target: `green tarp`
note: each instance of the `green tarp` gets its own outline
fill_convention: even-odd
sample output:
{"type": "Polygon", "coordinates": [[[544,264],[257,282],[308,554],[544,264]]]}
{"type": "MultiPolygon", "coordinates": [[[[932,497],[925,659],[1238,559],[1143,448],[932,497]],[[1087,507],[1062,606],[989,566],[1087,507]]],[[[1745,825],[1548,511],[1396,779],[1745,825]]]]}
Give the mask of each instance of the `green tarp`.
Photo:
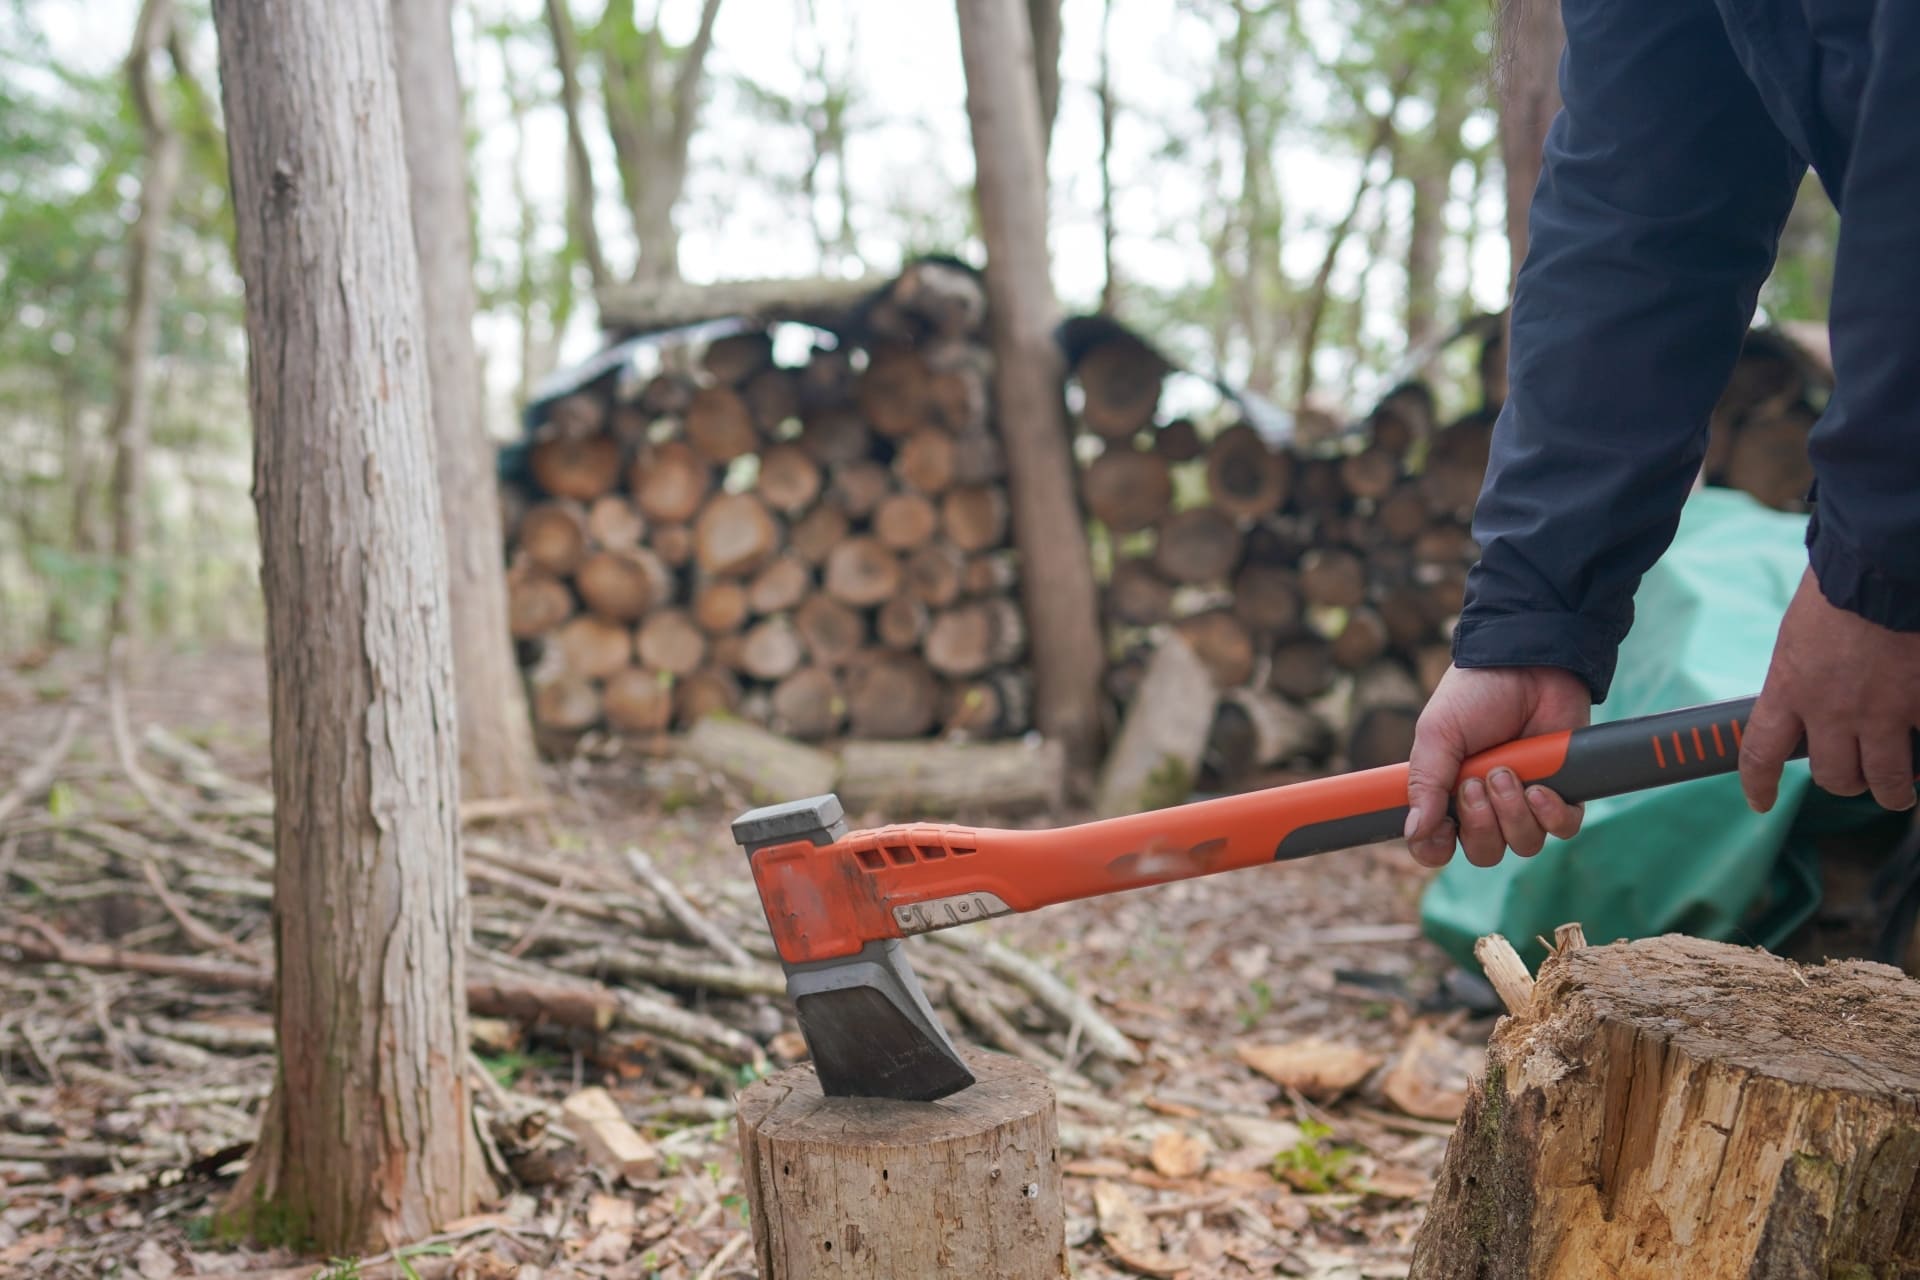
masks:
{"type": "MultiPolygon", "coordinates": [[[[1579,920],[1592,943],[1673,932],[1775,948],[1819,905],[1814,834],[1866,825],[1880,814],[1870,802],[1837,800],[1813,789],[1806,763],[1789,763],[1776,807],[1764,816],[1748,809],[1736,775],[1711,778],[1590,803],[1581,832],[1569,842],[1553,840],[1533,859],[1509,856],[1493,869],[1474,868],[1459,855],[1429,884],[1422,901],[1422,924],[1428,936],[1470,969],[1474,939],[1495,931],[1511,939],[1532,966],[1545,956],[1539,941],[1563,922],[1579,920]]],[[[1703,488],[1690,498],[1671,549],[1644,579],[1610,696],[1593,717],[1604,722],[1752,694],[1760,690],[1779,623],[1806,566],[1806,517],[1773,512],[1739,491],[1703,488]]]]}

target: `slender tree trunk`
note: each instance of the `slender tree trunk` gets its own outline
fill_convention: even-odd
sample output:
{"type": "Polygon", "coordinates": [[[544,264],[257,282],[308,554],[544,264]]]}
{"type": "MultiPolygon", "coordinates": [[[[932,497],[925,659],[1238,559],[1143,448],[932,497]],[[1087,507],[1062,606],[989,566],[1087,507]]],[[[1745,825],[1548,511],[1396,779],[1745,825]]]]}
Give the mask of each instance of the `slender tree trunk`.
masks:
{"type": "Polygon", "coordinates": [[[464,953],[469,930],[458,848],[457,718],[420,282],[409,217],[408,184],[387,0],[217,0],[214,6],[250,353],[249,376],[268,644],[275,827],[276,1074],[259,1141],[228,1206],[238,1225],[338,1254],[384,1250],[471,1212],[486,1179],[471,1121],[465,1065],[464,953]]]}
{"type": "Polygon", "coordinates": [[[418,254],[436,460],[447,555],[463,795],[471,799],[523,798],[542,791],[532,729],[507,622],[502,536],[491,445],[484,427],[480,370],[472,332],[475,304],[472,239],[461,97],[452,45],[451,0],[392,0],[393,31],[410,188],[414,244],[418,254]]]}
{"type": "MultiPolygon", "coordinates": [[[[80,408],[81,392],[78,386],[63,376],[59,384],[58,401],[62,443],[62,473],[67,482],[70,496],[67,541],[69,554],[85,563],[99,553],[100,539],[96,523],[97,505],[95,497],[99,460],[80,408]]],[[[44,635],[48,646],[59,647],[74,643],[83,630],[80,596],[53,580],[50,585],[44,635]]],[[[17,513],[24,534],[32,535],[28,504],[20,504],[17,513]]],[[[29,545],[38,540],[30,535],[22,540],[29,545]]]]}
{"type": "Polygon", "coordinates": [[[1281,339],[1278,301],[1283,287],[1278,264],[1281,212],[1271,161],[1274,133],[1271,122],[1256,104],[1256,71],[1248,64],[1253,52],[1254,26],[1263,16],[1250,11],[1244,0],[1235,0],[1236,23],[1230,45],[1233,83],[1232,109],[1241,144],[1240,196],[1237,208],[1243,266],[1234,283],[1240,323],[1248,344],[1248,390],[1270,395],[1276,381],[1281,339]]]}
{"type": "Polygon", "coordinates": [[[1115,260],[1117,234],[1112,166],[1112,154],[1116,116],[1116,103],[1111,81],[1110,30],[1115,0],[1104,0],[1100,30],[1098,96],[1101,120],[1101,142],[1099,158],[1103,260],[1104,271],[1100,310],[1109,316],[1116,313],[1120,285],[1115,260]]]}
{"type": "Polygon", "coordinates": [[[1099,745],[1098,703],[1103,654],[1087,538],[1080,517],[1064,407],[1061,357],[1053,334],[1059,315],[1050,277],[1043,165],[1030,30],[1019,0],[959,0],[957,10],[975,155],[977,196],[987,255],[986,279],[997,368],[995,396],[1008,457],[1014,531],[1023,560],[1022,585],[1031,630],[1036,682],[1036,721],[1042,732],[1061,741],[1076,765],[1091,765],[1099,745]]]}
{"type": "Polygon", "coordinates": [[[1062,0],[1027,0],[1038,100],[1043,174],[1046,168],[1052,134],[1057,116],[1060,93],[1059,63],[1063,41],[1062,0]]]}
{"type": "Polygon", "coordinates": [[[569,232],[587,266],[594,289],[599,289],[610,281],[595,219],[596,186],[581,117],[578,41],[567,0],[546,0],[546,13],[561,79],[561,99],[567,132],[567,211],[569,232]]]}
{"type": "Polygon", "coordinates": [[[1507,195],[1507,228],[1511,254],[1510,280],[1517,275],[1529,242],[1528,215],[1542,167],[1544,146],[1548,130],[1561,105],[1556,73],[1566,38],[1557,0],[1511,0],[1502,12],[1497,51],[1501,150],[1505,168],[1507,195]]]}
{"type": "Polygon", "coordinates": [[[182,161],[182,142],[152,76],[152,58],[166,47],[173,19],[172,0],[144,0],[125,67],[130,96],[142,130],[145,154],[138,208],[128,241],[127,302],[117,349],[117,377],[109,431],[115,450],[112,480],[114,583],[108,626],[108,641],[124,638],[123,652],[135,642],[142,588],[139,564],[144,530],[143,509],[152,406],[151,367],[159,329],[159,293],[163,285],[162,254],[159,242],[171,212],[182,161]]]}

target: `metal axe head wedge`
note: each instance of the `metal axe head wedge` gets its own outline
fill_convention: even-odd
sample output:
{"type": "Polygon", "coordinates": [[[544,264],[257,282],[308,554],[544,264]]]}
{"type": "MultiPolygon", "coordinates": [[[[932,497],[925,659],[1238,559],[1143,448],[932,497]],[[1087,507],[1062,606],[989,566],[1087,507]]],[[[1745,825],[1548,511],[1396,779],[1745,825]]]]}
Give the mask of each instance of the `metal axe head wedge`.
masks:
{"type": "Polygon", "coordinates": [[[932,1010],[897,937],[814,939],[817,948],[845,952],[820,959],[790,958],[786,937],[794,918],[831,919],[840,913],[820,895],[862,892],[858,878],[827,887],[811,876],[782,875],[768,867],[812,847],[830,846],[847,833],[843,808],[836,796],[826,795],[756,809],[734,820],[731,832],[750,860],[764,910],[780,948],[787,987],[825,1095],[859,1096],[930,1102],[970,1086],[975,1080],[932,1010]],[[795,893],[809,895],[809,902],[793,902],[795,893]]]}

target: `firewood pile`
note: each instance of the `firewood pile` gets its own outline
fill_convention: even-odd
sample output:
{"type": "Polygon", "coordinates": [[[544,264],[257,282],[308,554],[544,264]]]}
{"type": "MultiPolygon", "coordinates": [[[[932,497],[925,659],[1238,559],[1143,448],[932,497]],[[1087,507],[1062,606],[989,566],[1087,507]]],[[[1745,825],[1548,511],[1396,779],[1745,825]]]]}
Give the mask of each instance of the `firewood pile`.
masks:
{"type": "Polygon", "coordinates": [[[548,405],[526,452],[526,483],[507,492],[510,613],[541,729],[564,736],[599,727],[630,734],[663,733],[721,710],[798,740],[1008,736],[1027,729],[1030,696],[1009,531],[1003,452],[991,423],[983,293],[975,275],[949,263],[919,261],[849,318],[837,346],[821,343],[798,365],[777,364],[771,332],[753,327],[710,342],[695,362],[671,355],[664,370],[642,383],[612,373],[548,405]]]}
{"type": "MultiPolygon", "coordinates": [[[[1415,379],[1397,386],[1358,424],[1296,419],[1293,438],[1277,443],[1238,416],[1204,426],[1158,412],[1166,365],[1141,342],[1120,332],[1080,353],[1072,374],[1079,389],[1083,504],[1098,529],[1112,662],[1107,681],[1113,724],[1130,712],[1154,719],[1166,709],[1134,707],[1160,636],[1177,633],[1209,672],[1218,698],[1197,767],[1207,784],[1232,788],[1287,768],[1364,768],[1405,760],[1419,711],[1449,664],[1451,630],[1476,553],[1470,519],[1484,476],[1494,419],[1505,396],[1504,357],[1495,323],[1478,352],[1480,407],[1443,423],[1430,387],[1415,379]]],[[[1823,373],[1799,345],[1756,332],[1713,418],[1707,482],[1742,488],[1773,507],[1799,510],[1809,481],[1804,447],[1823,373]]],[[[1168,698],[1190,698],[1192,685],[1158,684],[1168,698]]]]}

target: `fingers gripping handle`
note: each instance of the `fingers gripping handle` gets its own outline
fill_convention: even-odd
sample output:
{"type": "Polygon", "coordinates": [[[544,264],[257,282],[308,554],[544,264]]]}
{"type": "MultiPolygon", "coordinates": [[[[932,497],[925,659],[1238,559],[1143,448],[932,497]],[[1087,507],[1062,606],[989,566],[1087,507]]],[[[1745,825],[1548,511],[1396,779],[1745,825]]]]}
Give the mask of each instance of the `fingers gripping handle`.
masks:
{"type": "MultiPolygon", "coordinates": [[[[1468,758],[1462,765],[1458,782],[1485,777],[1497,768],[1509,768],[1527,785],[1543,785],[1573,804],[1738,770],[1741,739],[1756,699],[1749,697],[1515,741],[1468,758]]],[[[1397,775],[1397,804],[1317,822],[1291,830],[1280,843],[1275,858],[1288,859],[1399,837],[1407,819],[1405,766],[1373,772],[1397,775]]]]}

